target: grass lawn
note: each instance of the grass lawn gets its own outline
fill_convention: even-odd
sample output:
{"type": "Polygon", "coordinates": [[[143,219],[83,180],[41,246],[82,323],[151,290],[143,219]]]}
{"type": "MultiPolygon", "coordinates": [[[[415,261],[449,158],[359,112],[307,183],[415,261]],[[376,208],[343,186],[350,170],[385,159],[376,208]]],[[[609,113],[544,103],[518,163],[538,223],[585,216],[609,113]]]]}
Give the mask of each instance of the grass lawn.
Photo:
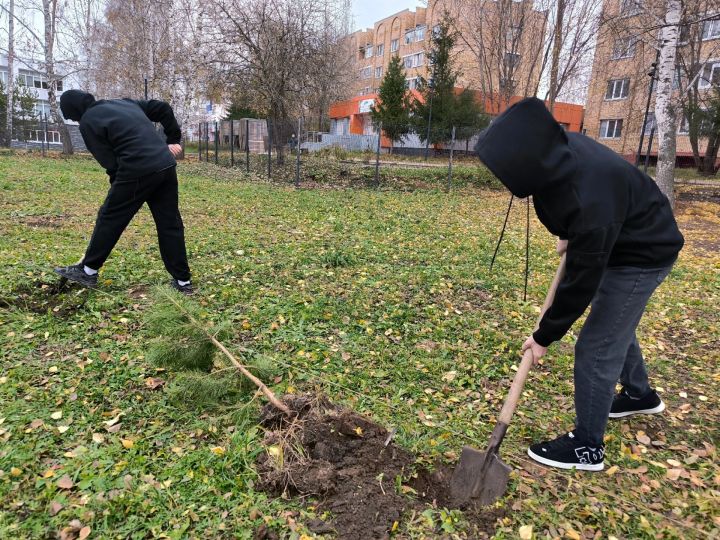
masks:
{"type": "MultiPolygon", "coordinates": [[[[487,269],[508,202],[506,192],[467,186],[448,195],[439,190],[300,189],[244,180],[241,175],[209,165],[188,163],[180,165],[181,201],[191,263],[205,319],[232,321],[231,349],[253,348],[275,360],[272,387],[279,393],[321,392],[397,431],[396,442],[416,454],[421,465],[456,459],[463,444],[485,445],[513,374],[521,343],[531,329],[557,262],[553,240],[533,218],[528,302],[522,302],[525,206],[515,204],[506,238],[493,271],[487,269]]],[[[184,400],[174,384],[178,374],[149,363],[145,314],[154,307],[150,286],[167,281],[148,210],[141,210],[101,272],[99,292],[67,292],[59,304],[42,305],[49,296],[36,284],[56,282],[51,267],[78,261],[88,241],[97,209],[109,185],[94,161],[5,154],[0,156],[0,346],[0,539],[75,537],[94,538],[251,538],[262,524],[282,538],[313,538],[306,525],[316,517],[312,501],[270,497],[258,489],[254,458],[265,450],[257,419],[260,397],[237,402],[184,400]]],[[[543,366],[533,371],[501,452],[514,471],[507,497],[499,502],[496,538],[603,538],[708,538],[720,532],[720,460],[718,456],[720,327],[720,209],[716,190],[682,186],[677,211],[688,245],[670,277],[654,296],[639,331],[654,382],[669,407],[665,415],[611,422],[607,436],[606,471],[594,474],[551,471],[532,464],[524,456],[528,444],[573,426],[572,371],[574,332],[552,348],[543,366]]],[[[477,538],[472,521],[460,512],[429,507],[424,513],[406,516],[393,534],[397,538],[477,538]]]]}

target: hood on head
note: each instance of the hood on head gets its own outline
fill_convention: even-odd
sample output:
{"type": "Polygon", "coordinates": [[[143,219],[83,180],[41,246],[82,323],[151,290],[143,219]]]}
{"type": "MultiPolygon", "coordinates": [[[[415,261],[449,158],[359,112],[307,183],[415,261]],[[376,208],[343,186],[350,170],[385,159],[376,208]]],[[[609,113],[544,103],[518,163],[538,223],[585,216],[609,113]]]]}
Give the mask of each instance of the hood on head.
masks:
{"type": "Polygon", "coordinates": [[[516,197],[523,198],[538,193],[553,184],[571,176],[576,167],[574,155],[568,145],[568,137],[564,130],[552,116],[542,101],[536,98],[527,98],[517,103],[495,118],[489,127],[481,133],[475,149],[479,158],[516,197]]]}
{"type": "Polygon", "coordinates": [[[66,119],[79,122],[86,110],[95,103],[95,99],[93,95],[82,91],[73,89],[64,92],[60,98],[60,106],[62,114],[66,119]]]}

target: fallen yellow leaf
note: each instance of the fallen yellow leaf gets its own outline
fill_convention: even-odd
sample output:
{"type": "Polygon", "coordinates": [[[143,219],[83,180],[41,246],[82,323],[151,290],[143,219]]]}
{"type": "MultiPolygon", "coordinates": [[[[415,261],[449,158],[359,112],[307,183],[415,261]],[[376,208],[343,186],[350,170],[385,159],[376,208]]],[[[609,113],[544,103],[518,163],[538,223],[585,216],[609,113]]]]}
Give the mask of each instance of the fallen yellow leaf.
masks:
{"type": "Polygon", "coordinates": [[[221,446],[215,446],[217,447],[213,447],[209,450],[213,453],[217,455],[221,455],[225,454],[225,448],[221,446]]]}
{"type": "Polygon", "coordinates": [[[533,526],[531,525],[524,525],[519,528],[519,535],[521,540],[531,540],[531,539],[533,535],[533,526]]]}
{"type": "Polygon", "coordinates": [[[122,445],[125,449],[129,449],[133,448],[134,444],[134,441],[130,439],[121,439],[121,443],[122,445]]]}
{"type": "Polygon", "coordinates": [[[57,420],[61,419],[63,415],[62,411],[58,411],[54,412],[50,415],[52,419],[57,420]]]}

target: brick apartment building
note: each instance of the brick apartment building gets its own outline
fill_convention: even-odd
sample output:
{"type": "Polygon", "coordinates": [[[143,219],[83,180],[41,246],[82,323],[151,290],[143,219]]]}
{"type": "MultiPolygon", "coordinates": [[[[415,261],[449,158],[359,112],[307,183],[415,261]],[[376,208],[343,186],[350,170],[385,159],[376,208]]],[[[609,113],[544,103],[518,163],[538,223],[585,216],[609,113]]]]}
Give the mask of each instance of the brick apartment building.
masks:
{"type": "MultiPolygon", "coordinates": [[[[630,161],[635,161],[642,132],[644,137],[640,158],[644,159],[655,123],[654,107],[655,93],[651,96],[648,123],[643,127],[651,79],[650,74],[657,53],[654,40],[654,33],[642,30],[647,17],[633,0],[606,0],[603,6],[604,20],[609,21],[602,25],[599,31],[585,111],[584,128],[585,133],[617,152],[630,161]]],[[[700,59],[720,58],[720,20],[707,20],[694,30],[700,49],[700,59]]],[[[677,144],[677,161],[680,166],[693,164],[687,121],[681,117],[678,123],[677,144]]],[[[720,81],[720,60],[708,60],[703,66],[699,81],[700,91],[707,90],[720,81]]],[[[681,54],[687,53],[689,29],[681,31],[681,54]]],[[[650,161],[655,162],[657,155],[657,135],[655,131],[650,152],[650,161]]],[[[700,152],[704,151],[706,143],[700,140],[700,152]]],[[[675,87],[680,87],[676,76],[675,87]]]]}
{"type": "MultiPolygon", "coordinates": [[[[373,134],[374,130],[369,113],[392,56],[398,55],[402,57],[408,89],[415,90],[419,76],[429,80],[431,72],[427,56],[433,31],[448,10],[460,34],[477,36],[480,18],[463,15],[463,7],[468,3],[460,0],[428,0],[427,7],[417,7],[414,11],[406,9],[376,22],[372,28],[355,32],[346,39],[353,58],[351,63],[352,77],[348,100],[336,103],[330,106],[331,134],[373,134]]],[[[535,10],[531,0],[513,1],[510,8],[509,21],[500,22],[499,3],[488,0],[475,3],[489,42],[505,42],[504,46],[496,52],[486,45],[483,49],[483,61],[478,57],[478,49],[458,38],[453,56],[459,73],[458,87],[473,89],[489,114],[496,115],[524,95],[535,95],[540,76],[540,64],[537,44],[544,41],[546,14],[535,10]],[[512,63],[512,70],[504,69],[503,63],[512,63]],[[509,72],[512,78],[509,82],[504,76],[509,72]]],[[[568,129],[579,132],[582,124],[583,107],[579,105],[557,103],[554,116],[568,129]]],[[[395,146],[412,148],[422,146],[416,136],[410,135],[405,142],[395,146]]],[[[390,143],[383,138],[383,147],[390,143]]]]}
{"type": "MultiPolygon", "coordinates": [[[[460,33],[477,32],[468,18],[461,15],[463,2],[456,0],[428,0],[427,7],[418,7],[413,11],[406,9],[376,22],[372,28],[355,32],[347,37],[353,60],[351,67],[354,76],[351,91],[352,97],[376,93],[392,56],[399,55],[403,60],[409,89],[415,89],[418,77],[430,78],[431,74],[427,56],[433,30],[441,20],[445,10],[451,14],[460,33]]],[[[501,73],[495,73],[491,76],[481,73],[477,55],[459,39],[454,56],[461,75],[458,81],[459,86],[482,89],[481,78],[489,82],[489,90],[498,91],[501,85],[515,83],[515,94],[535,94],[526,90],[536,87],[540,75],[538,64],[530,51],[537,48],[537,39],[542,40],[545,28],[545,13],[534,10],[532,0],[513,2],[516,13],[521,11],[522,29],[508,25],[507,34],[519,36],[513,39],[514,52],[501,51],[502,61],[514,63],[513,81],[502,81],[501,73]]],[[[497,18],[496,1],[477,2],[477,7],[490,22],[497,18]]]]}

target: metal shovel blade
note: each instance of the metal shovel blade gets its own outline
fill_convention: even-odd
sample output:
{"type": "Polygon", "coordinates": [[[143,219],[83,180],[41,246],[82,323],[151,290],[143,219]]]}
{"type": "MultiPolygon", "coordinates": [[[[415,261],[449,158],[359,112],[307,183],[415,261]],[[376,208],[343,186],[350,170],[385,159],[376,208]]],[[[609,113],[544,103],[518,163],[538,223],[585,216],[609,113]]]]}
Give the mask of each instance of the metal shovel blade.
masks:
{"type": "Polygon", "coordinates": [[[483,506],[489,505],[505,494],[511,468],[501,461],[495,452],[481,452],[469,446],[464,446],[459,462],[454,471],[450,484],[450,494],[452,502],[458,506],[465,506],[471,501],[483,506]]]}

